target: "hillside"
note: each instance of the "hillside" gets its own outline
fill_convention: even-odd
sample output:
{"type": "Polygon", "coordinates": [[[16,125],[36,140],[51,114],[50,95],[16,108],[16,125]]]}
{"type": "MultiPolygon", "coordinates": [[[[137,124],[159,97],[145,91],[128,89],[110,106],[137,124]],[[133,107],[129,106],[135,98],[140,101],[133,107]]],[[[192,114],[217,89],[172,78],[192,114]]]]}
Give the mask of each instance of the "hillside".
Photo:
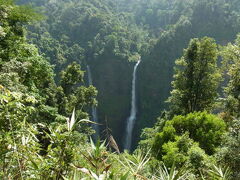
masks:
{"type": "Polygon", "coordinates": [[[0,165],[2,169],[0,176],[6,179],[29,179],[32,172],[37,180],[44,171],[47,179],[70,179],[78,171],[80,177],[105,174],[108,179],[120,177],[133,178],[160,179],[161,174],[170,173],[166,168],[175,168],[174,172],[181,172],[181,167],[185,167],[186,179],[214,178],[237,179],[239,175],[239,113],[240,109],[239,92],[239,60],[240,2],[236,0],[117,0],[20,0],[16,2],[11,0],[0,0],[0,125],[1,131],[0,142],[2,146],[0,165]],[[135,167],[145,160],[147,165],[141,167],[142,172],[135,167]],[[226,177],[217,177],[216,171],[226,173],[226,177]],[[10,170],[11,166],[20,168],[16,171],[10,170]],[[159,172],[154,175],[154,168],[159,168],[159,172]],[[91,154],[83,153],[85,147],[91,154]],[[112,150],[120,154],[111,154],[112,150]],[[93,138],[93,142],[88,139],[93,138]]]}

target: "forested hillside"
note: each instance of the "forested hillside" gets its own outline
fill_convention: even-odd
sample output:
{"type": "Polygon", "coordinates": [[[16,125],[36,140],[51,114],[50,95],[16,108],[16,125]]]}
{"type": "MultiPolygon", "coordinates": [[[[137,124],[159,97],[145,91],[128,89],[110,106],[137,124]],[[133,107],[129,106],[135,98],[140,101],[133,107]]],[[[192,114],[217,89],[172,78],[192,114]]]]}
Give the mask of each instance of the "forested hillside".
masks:
{"type": "Polygon", "coordinates": [[[240,138],[240,34],[240,1],[236,0],[96,0],[15,0],[0,0],[0,152],[0,179],[79,179],[83,178],[98,179],[219,179],[240,179],[240,138]]]}
{"type": "MultiPolygon", "coordinates": [[[[137,61],[140,55],[143,58],[139,68],[139,73],[137,86],[138,102],[138,115],[136,125],[134,131],[135,137],[139,137],[141,129],[147,126],[149,127],[153,125],[162,110],[168,107],[165,101],[169,95],[173,71],[174,60],[182,55],[182,48],[186,48],[187,44],[191,38],[198,37],[209,36],[215,38],[219,44],[224,45],[229,42],[234,40],[239,28],[239,10],[235,7],[239,7],[239,1],[234,1],[226,2],[222,0],[214,1],[145,1],[141,0],[137,1],[118,1],[104,0],[100,1],[42,1],[40,8],[47,19],[31,26],[29,36],[32,42],[37,45],[40,49],[55,67],[57,73],[73,61],[78,61],[86,71],[87,64],[92,68],[93,83],[98,91],[98,113],[100,121],[105,124],[106,119],[113,133],[120,145],[124,142],[121,134],[126,126],[125,122],[130,112],[131,86],[131,77],[133,66],[132,61],[137,61]]],[[[34,5],[36,1],[30,1],[34,5]]],[[[139,141],[135,138],[135,142],[139,141]]]]}
{"type": "MultiPolygon", "coordinates": [[[[43,11],[47,19],[46,21],[42,21],[30,27],[29,37],[33,43],[37,45],[50,61],[55,67],[56,73],[60,72],[66,66],[73,61],[77,61],[81,65],[86,72],[87,70],[86,66],[89,65],[91,69],[93,82],[98,91],[98,115],[103,125],[107,119],[109,125],[113,131],[113,133],[119,143],[122,144],[121,134],[125,127],[125,121],[130,111],[131,76],[134,63],[130,62],[138,60],[140,55],[145,54],[148,50],[149,42],[148,32],[136,25],[133,15],[129,13],[120,11],[118,14],[116,4],[110,1],[59,1],[56,3],[49,1],[43,7],[43,11]]],[[[103,130],[106,126],[101,126],[103,130]]]]}

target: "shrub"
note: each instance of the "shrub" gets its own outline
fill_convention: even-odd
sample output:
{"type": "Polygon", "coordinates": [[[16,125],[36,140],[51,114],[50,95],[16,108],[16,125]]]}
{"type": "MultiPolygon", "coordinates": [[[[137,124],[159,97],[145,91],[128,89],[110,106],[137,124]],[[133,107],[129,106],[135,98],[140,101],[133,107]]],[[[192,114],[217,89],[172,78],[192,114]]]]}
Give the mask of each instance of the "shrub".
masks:
{"type": "Polygon", "coordinates": [[[193,166],[198,167],[204,165],[200,163],[204,160],[205,155],[211,155],[215,153],[216,149],[221,143],[222,139],[222,135],[226,132],[226,126],[223,120],[215,115],[204,112],[194,112],[196,113],[191,113],[185,116],[176,116],[171,120],[167,121],[161,132],[157,133],[153,142],[152,154],[159,160],[162,160],[167,166],[171,166],[174,162],[177,165],[181,165],[188,160],[193,166]]]}

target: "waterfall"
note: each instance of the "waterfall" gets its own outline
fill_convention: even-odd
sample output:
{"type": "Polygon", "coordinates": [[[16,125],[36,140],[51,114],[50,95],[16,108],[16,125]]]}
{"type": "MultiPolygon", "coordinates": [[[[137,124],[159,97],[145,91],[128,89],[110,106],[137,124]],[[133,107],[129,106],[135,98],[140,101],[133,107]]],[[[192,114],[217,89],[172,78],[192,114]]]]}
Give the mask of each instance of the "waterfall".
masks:
{"type": "MultiPolygon", "coordinates": [[[[91,120],[94,122],[98,123],[97,109],[96,106],[93,105],[91,109],[92,111],[92,116],[91,120]]],[[[99,136],[99,129],[98,125],[94,124],[92,125],[93,129],[97,132],[94,134],[93,133],[93,137],[96,141],[99,136]]],[[[88,83],[90,85],[88,86],[93,85],[92,81],[92,77],[90,68],[87,64],[88,83]]]]}
{"type": "Polygon", "coordinates": [[[131,96],[132,94],[131,101],[131,111],[130,115],[127,120],[126,134],[125,141],[124,149],[126,149],[130,150],[131,149],[132,139],[132,133],[134,125],[136,118],[137,109],[136,104],[136,76],[137,68],[140,62],[140,60],[139,60],[134,67],[132,83],[132,89],[131,96]]]}

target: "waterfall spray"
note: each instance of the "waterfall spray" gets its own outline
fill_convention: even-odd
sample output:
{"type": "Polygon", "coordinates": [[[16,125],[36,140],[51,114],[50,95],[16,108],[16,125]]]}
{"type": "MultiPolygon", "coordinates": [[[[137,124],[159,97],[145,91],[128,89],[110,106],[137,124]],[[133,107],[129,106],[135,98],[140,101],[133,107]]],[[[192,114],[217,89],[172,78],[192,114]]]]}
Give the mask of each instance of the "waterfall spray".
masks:
{"type": "MultiPolygon", "coordinates": [[[[97,109],[96,106],[93,105],[92,108],[92,116],[91,120],[94,122],[98,123],[97,109]]],[[[96,141],[99,136],[99,129],[98,125],[95,124],[92,126],[93,128],[96,132],[97,133],[93,134],[93,137],[96,141]]],[[[90,68],[87,64],[88,83],[90,85],[88,86],[93,85],[92,81],[92,77],[90,68]]]]}
{"type": "Polygon", "coordinates": [[[137,109],[136,104],[136,76],[137,68],[140,62],[140,60],[139,60],[134,67],[132,83],[132,90],[131,95],[132,93],[131,102],[131,111],[130,115],[127,120],[126,135],[125,140],[124,149],[126,149],[130,150],[131,149],[132,139],[132,133],[134,125],[136,118],[137,109]]]}

